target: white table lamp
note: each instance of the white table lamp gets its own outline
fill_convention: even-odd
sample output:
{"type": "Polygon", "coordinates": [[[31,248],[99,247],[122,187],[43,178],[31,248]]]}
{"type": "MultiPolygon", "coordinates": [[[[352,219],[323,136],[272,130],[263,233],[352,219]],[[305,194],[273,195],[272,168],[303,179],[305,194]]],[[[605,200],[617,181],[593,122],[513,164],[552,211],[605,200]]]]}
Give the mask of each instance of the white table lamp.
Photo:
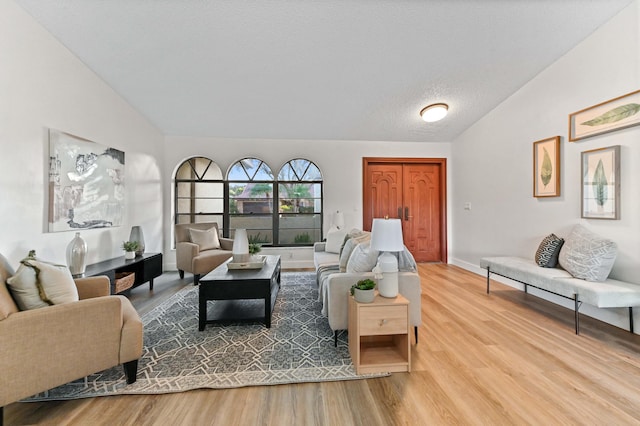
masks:
{"type": "Polygon", "coordinates": [[[387,219],[377,218],[373,220],[371,235],[371,248],[383,252],[379,257],[377,267],[381,270],[383,277],[378,282],[378,292],[382,297],[392,298],[398,296],[398,262],[396,256],[389,252],[398,252],[404,250],[401,219],[387,219]]]}
{"type": "Polygon", "coordinates": [[[247,233],[246,229],[235,229],[234,240],[232,249],[233,259],[233,263],[244,263],[250,261],[249,250],[249,246],[247,233]]]}
{"type": "Polygon", "coordinates": [[[341,211],[336,211],[336,213],[334,213],[333,220],[333,226],[335,226],[339,230],[344,228],[344,215],[341,211]]]}

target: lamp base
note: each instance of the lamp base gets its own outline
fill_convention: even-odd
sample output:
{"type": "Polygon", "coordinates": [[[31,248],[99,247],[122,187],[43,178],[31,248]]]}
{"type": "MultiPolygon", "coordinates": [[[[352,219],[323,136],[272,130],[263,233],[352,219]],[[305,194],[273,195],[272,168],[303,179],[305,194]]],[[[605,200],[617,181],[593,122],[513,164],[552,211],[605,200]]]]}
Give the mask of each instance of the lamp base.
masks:
{"type": "Polygon", "coordinates": [[[378,259],[378,265],[382,272],[383,278],[379,280],[377,286],[380,296],[387,298],[395,298],[398,294],[398,265],[397,258],[392,254],[388,252],[384,252],[378,259]]]}

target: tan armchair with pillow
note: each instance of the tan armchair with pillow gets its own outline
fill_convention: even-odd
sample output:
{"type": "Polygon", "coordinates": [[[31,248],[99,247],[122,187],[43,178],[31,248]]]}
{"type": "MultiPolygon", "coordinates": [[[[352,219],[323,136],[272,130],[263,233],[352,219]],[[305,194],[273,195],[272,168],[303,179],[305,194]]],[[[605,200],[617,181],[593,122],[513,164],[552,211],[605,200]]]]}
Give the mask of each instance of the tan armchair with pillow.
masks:
{"type": "Polygon", "coordinates": [[[208,222],[204,223],[175,224],[176,258],[177,269],[182,280],[185,271],[193,274],[193,284],[197,285],[201,276],[210,272],[223,263],[232,256],[233,240],[221,237],[219,232],[217,223],[213,222],[208,222]]]}
{"type": "Polygon", "coordinates": [[[110,296],[110,284],[107,276],[75,279],[77,295],[75,301],[20,311],[5,282],[15,274],[6,259],[0,255],[0,370],[0,425],[4,406],[16,401],[123,363],[128,384],[136,381],[138,359],[142,353],[143,341],[141,320],[131,303],[124,296],[110,296]]]}

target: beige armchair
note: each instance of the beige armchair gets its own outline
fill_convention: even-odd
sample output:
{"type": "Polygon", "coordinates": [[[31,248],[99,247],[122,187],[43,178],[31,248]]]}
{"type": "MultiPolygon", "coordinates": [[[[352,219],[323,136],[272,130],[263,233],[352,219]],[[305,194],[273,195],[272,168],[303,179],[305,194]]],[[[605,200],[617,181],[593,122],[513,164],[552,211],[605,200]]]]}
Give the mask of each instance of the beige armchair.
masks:
{"type": "Polygon", "coordinates": [[[2,422],[3,407],[8,404],[123,363],[128,384],[136,381],[137,363],[142,353],[143,341],[141,320],[131,303],[124,296],[110,296],[110,282],[107,276],[75,279],[80,301],[23,311],[19,311],[6,286],[6,280],[15,273],[4,257],[0,255],[0,367],[0,426],[2,422]]]}
{"type": "Polygon", "coordinates": [[[185,271],[193,274],[193,284],[197,285],[201,276],[210,272],[223,263],[232,256],[233,240],[226,238],[222,238],[219,232],[217,223],[211,222],[203,222],[205,223],[175,224],[176,258],[176,263],[180,278],[183,279],[185,271]],[[192,241],[190,234],[190,229],[203,231],[213,228],[217,231],[220,248],[201,250],[200,246],[192,241]]]}

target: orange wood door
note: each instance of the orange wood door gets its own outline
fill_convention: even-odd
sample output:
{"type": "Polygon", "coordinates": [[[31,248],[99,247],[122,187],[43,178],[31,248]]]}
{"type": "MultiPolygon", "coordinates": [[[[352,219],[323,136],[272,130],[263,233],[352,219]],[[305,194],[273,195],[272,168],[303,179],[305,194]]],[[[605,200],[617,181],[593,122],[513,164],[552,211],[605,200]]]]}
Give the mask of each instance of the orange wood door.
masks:
{"type": "Polygon", "coordinates": [[[404,164],[403,169],[403,233],[404,243],[418,262],[430,262],[441,261],[441,224],[440,220],[441,208],[440,201],[441,197],[440,190],[440,171],[438,165],[430,164],[404,164]]]}
{"type": "Polygon", "coordinates": [[[373,164],[369,166],[369,172],[366,178],[365,188],[367,188],[367,193],[364,198],[370,200],[366,203],[365,214],[365,224],[365,229],[370,230],[373,218],[379,218],[384,217],[397,218],[402,208],[402,192],[403,168],[401,164],[373,164]]]}
{"type": "Polygon", "coordinates": [[[403,159],[363,158],[363,228],[370,231],[373,218],[385,217],[402,218],[404,243],[418,262],[447,262],[446,245],[446,159],[403,159]]]}

